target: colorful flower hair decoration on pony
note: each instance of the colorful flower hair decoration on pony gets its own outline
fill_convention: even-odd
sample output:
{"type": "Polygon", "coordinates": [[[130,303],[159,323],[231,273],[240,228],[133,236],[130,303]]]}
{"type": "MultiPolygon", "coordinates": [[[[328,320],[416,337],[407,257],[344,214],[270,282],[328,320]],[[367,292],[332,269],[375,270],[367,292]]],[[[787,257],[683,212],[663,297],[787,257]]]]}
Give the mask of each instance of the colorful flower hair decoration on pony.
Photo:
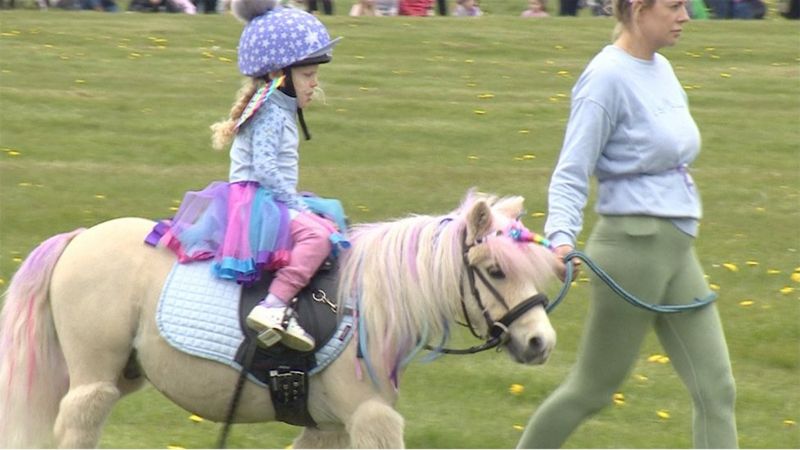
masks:
{"type": "Polygon", "coordinates": [[[493,237],[506,236],[519,243],[534,243],[547,248],[552,251],[555,249],[549,240],[538,234],[527,229],[518,218],[503,230],[499,230],[481,238],[476,239],[476,243],[480,243],[485,242],[488,238],[493,237]]]}
{"type": "Polygon", "coordinates": [[[519,219],[507,227],[506,234],[516,241],[521,242],[534,243],[545,247],[552,251],[554,248],[549,240],[538,234],[527,229],[519,219]]]}

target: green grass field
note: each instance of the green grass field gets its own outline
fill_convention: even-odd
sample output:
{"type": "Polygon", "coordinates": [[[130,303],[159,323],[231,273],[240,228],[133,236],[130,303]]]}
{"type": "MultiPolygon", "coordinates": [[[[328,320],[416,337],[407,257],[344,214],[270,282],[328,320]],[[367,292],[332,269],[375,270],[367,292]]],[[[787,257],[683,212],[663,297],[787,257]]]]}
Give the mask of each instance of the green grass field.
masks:
{"type": "MultiPolygon", "coordinates": [[[[383,220],[413,213],[444,213],[456,207],[469,187],[502,194],[523,194],[526,198],[528,228],[542,231],[549,176],[558,153],[569,108],[570,88],[589,59],[610,39],[612,21],[588,17],[527,21],[514,17],[523,5],[484,2],[484,8],[507,12],[475,20],[323,17],[333,35],[344,36],[332,63],[321,70],[328,104],[314,104],[305,114],[314,139],[301,145],[301,189],[341,198],[354,222],[383,220]]],[[[240,81],[235,63],[240,24],[230,16],[199,16],[0,11],[0,287],[7,285],[20,260],[39,242],[54,234],[121,216],[164,217],[171,215],[184,192],[227,177],[227,153],[211,151],[208,126],[226,114],[240,81]]],[[[711,284],[717,289],[738,385],[738,421],[741,446],[753,448],[799,448],[800,440],[800,204],[800,29],[794,22],[774,19],[750,22],[699,22],[690,24],[680,45],[665,51],[687,91],[705,145],[693,172],[703,195],[705,214],[698,250],[711,284]]],[[[529,415],[570,369],[586,313],[586,285],[581,282],[551,317],[559,335],[559,346],[546,366],[524,368],[495,352],[469,357],[445,357],[428,364],[414,364],[401,381],[400,411],[406,418],[406,445],[418,448],[501,448],[514,446],[529,415]],[[512,383],[523,386],[522,392],[510,393],[512,383]]],[[[567,447],[689,448],[691,402],[654,337],[648,338],[632,376],[621,389],[624,399],[586,422],[567,443],[567,447]]],[[[214,447],[220,425],[195,421],[151,388],[121,401],[110,419],[101,446],[116,448],[214,447]]],[[[298,431],[282,424],[234,426],[230,446],[284,448],[298,431]]],[[[596,218],[587,212],[587,230],[596,218]]]]}

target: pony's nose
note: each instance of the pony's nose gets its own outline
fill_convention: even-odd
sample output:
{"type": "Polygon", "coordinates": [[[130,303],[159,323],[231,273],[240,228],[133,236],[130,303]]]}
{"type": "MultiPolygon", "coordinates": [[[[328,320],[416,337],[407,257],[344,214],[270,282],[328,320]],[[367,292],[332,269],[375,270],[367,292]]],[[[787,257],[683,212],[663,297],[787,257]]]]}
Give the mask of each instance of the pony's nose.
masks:
{"type": "Polygon", "coordinates": [[[544,342],[542,338],[538,336],[533,336],[535,337],[530,338],[528,345],[529,350],[535,352],[535,353],[539,353],[543,350],[544,346],[544,342]]]}

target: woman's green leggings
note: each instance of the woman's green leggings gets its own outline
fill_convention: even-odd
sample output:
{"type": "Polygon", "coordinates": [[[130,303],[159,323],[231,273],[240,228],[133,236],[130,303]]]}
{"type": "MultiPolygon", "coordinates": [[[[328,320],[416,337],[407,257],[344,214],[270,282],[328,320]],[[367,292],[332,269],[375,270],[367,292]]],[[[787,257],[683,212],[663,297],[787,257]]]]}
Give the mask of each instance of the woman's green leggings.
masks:
{"type": "MultiPolygon", "coordinates": [[[[737,435],[734,410],[735,388],[727,346],[716,305],[674,314],[656,314],[631,305],[623,300],[596,277],[591,277],[592,300],[576,364],[566,379],[541,405],[530,420],[518,444],[518,448],[556,448],[561,446],[575,429],[587,418],[611,403],[612,396],[624,382],[638,358],[641,345],[648,331],[653,328],[676,371],[691,394],[693,402],[693,443],[696,448],[737,448],[737,435]]],[[[586,253],[628,292],[649,303],[668,304],[687,304],[698,298],[705,298],[710,292],[693,247],[693,238],[677,229],[669,220],[642,216],[603,216],[595,227],[587,244],[586,253]]]]}

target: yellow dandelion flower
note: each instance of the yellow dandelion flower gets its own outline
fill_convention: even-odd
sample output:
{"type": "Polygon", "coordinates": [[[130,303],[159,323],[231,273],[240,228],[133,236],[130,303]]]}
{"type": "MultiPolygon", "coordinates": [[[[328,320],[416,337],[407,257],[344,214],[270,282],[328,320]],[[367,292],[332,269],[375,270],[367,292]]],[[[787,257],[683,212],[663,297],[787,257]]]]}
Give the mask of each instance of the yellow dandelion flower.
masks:
{"type": "Polygon", "coordinates": [[[15,263],[20,263],[22,262],[22,258],[18,256],[16,256],[12,258],[12,261],[15,263]]]}
{"type": "Polygon", "coordinates": [[[367,59],[366,58],[366,57],[362,55],[357,55],[353,57],[356,59],[361,60],[367,59]]]}
{"type": "Polygon", "coordinates": [[[795,282],[800,283],[800,273],[796,272],[794,272],[790,277],[791,280],[795,282]]]}
{"type": "Polygon", "coordinates": [[[102,194],[95,194],[94,197],[96,199],[106,199],[106,195],[102,194]]]}
{"type": "Polygon", "coordinates": [[[650,356],[647,359],[648,362],[659,362],[660,359],[664,357],[664,355],[658,354],[654,354],[650,356]]]}
{"type": "Polygon", "coordinates": [[[474,60],[470,59],[466,59],[464,62],[468,64],[470,64],[474,63],[474,60]]]}
{"type": "Polygon", "coordinates": [[[531,160],[536,159],[536,156],[532,154],[524,154],[526,155],[522,155],[522,159],[525,160],[531,160]]]}
{"type": "Polygon", "coordinates": [[[479,94],[478,97],[480,99],[491,99],[495,97],[495,95],[490,93],[479,94]]]}
{"type": "Polygon", "coordinates": [[[650,379],[646,376],[641,374],[635,374],[634,377],[636,380],[642,382],[647,381],[650,379]]]}
{"type": "Polygon", "coordinates": [[[32,183],[28,182],[22,182],[18,183],[18,186],[23,187],[28,187],[32,186],[32,183]]]}
{"type": "Polygon", "coordinates": [[[523,431],[525,427],[519,424],[513,424],[512,427],[515,430],[519,431],[523,431]]]}
{"type": "Polygon", "coordinates": [[[186,448],[179,445],[171,444],[167,445],[167,447],[168,450],[180,450],[186,448]]]}
{"type": "Polygon", "coordinates": [[[555,45],[554,48],[558,50],[562,50],[566,48],[565,47],[561,45],[555,45]]]}
{"type": "Polygon", "coordinates": [[[85,80],[81,79],[76,79],[74,82],[77,84],[85,84],[86,82],[85,80]]]}
{"type": "Polygon", "coordinates": [[[725,72],[721,73],[720,72],[720,76],[723,78],[731,78],[732,75],[728,73],[723,73],[725,72]]]}
{"type": "Polygon", "coordinates": [[[486,113],[486,111],[485,110],[477,109],[472,112],[477,115],[485,115],[486,113]]]}
{"type": "Polygon", "coordinates": [[[370,91],[370,88],[366,87],[362,87],[364,86],[360,87],[359,88],[360,91],[365,92],[370,91]]]}
{"type": "Polygon", "coordinates": [[[544,217],[547,214],[544,212],[534,212],[530,214],[531,217],[538,218],[544,217]]]}
{"type": "Polygon", "coordinates": [[[776,275],[781,273],[782,272],[778,269],[768,269],[767,272],[768,275],[776,275]]]}
{"type": "Polygon", "coordinates": [[[625,402],[625,398],[623,393],[619,392],[613,394],[612,399],[613,403],[619,406],[623,406],[625,402]]]}
{"type": "Polygon", "coordinates": [[[765,212],[766,210],[766,208],[762,207],[757,207],[754,209],[758,212],[765,212]]]}
{"type": "Polygon", "coordinates": [[[479,160],[479,157],[474,155],[469,155],[467,158],[467,159],[472,160],[479,160]]]}
{"type": "Polygon", "coordinates": [[[728,270],[734,272],[738,272],[739,269],[737,265],[733,263],[723,263],[722,266],[728,270]]]}
{"type": "Polygon", "coordinates": [[[175,206],[171,206],[169,209],[169,210],[174,212],[178,211],[179,208],[175,206]]]}
{"type": "Polygon", "coordinates": [[[477,83],[473,82],[470,82],[466,83],[466,86],[471,87],[476,87],[477,85],[477,83]]]}
{"type": "Polygon", "coordinates": [[[218,59],[219,61],[227,63],[232,62],[232,59],[225,57],[218,57],[218,59]]]}
{"type": "Polygon", "coordinates": [[[530,132],[531,131],[526,129],[525,129],[518,130],[518,133],[521,134],[529,134],[530,132]]]}
{"type": "Polygon", "coordinates": [[[743,300],[739,302],[739,305],[743,307],[749,307],[753,305],[755,301],[751,300],[743,300]]]}
{"type": "Polygon", "coordinates": [[[800,266],[796,267],[793,271],[794,272],[800,272],[800,266]]]}
{"type": "Polygon", "coordinates": [[[750,267],[755,267],[759,265],[759,262],[752,260],[748,260],[747,262],[746,260],[746,265],[750,267]]]}
{"type": "Polygon", "coordinates": [[[370,211],[369,207],[364,205],[357,205],[356,208],[361,211],[363,212],[367,212],[370,211]]]}
{"type": "Polygon", "coordinates": [[[658,410],[656,413],[656,414],[659,418],[663,420],[667,420],[671,418],[669,411],[665,410],[658,410]]]}
{"type": "Polygon", "coordinates": [[[670,362],[670,358],[667,356],[662,356],[656,361],[661,364],[666,364],[670,362]]]}
{"type": "Polygon", "coordinates": [[[204,418],[200,416],[193,414],[188,419],[196,423],[199,423],[204,421],[204,418]]]}
{"type": "Polygon", "coordinates": [[[787,286],[782,288],[781,288],[779,292],[782,294],[786,295],[791,293],[795,290],[793,289],[795,288],[787,286]]]}
{"type": "Polygon", "coordinates": [[[19,156],[21,153],[17,151],[11,150],[7,152],[8,156],[19,156]]]}
{"type": "Polygon", "coordinates": [[[791,419],[787,419],[783,421],[783,424],[787,426],[794,426],[796,425],[796,421],[791,419]]]}
{"type": "Polygon", "coordinates": [[[525,389],[523,385],[514,383],[516,384],[511,384],[509,388],[509,392],[513,395],[521,395],[524,391],[525,389]]]}

